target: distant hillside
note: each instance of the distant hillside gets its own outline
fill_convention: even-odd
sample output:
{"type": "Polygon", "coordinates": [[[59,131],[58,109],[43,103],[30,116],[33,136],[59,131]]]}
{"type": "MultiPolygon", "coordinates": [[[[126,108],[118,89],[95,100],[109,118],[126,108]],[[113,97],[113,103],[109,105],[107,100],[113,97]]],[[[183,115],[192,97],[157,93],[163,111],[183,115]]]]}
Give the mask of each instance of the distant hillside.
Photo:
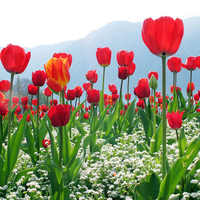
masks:
{"type": "MultiPolygon", "coordinates": [[[[93,31],[83,38],[78,40],[64,42],[52,45],[43,45],[30,49],[25,47],[26,51],[31,51],[31,59],[29,64],[24,73],[19,76],[22,77],[31,78],[33,71],[44,69],[44,65],[52,56],[56,52],[62,52],[71,53],[73,58],[70,70],[71,78],[67,88],[71,89],[78,85],[80,86],[87,81],[85,77],[86,71],[96,69],[99,76],[98,82],[93,86],[98,89],[101,89],[102,79],[102,67],[99,66],[96,59],[96,49],[99,47],[109,47],[112,51],[112,56],[111,65],[106,68],[106,73],[105,92],[109,93],[108,84],[116,84],[119,89],[120,81],[118,78],[118,65],[116,59],[117,52],[122,49],[135,52],[134,61],[136,64],[136,71],[132,76],[130,82],[130,92],[132,93],[139,79],[143,77],[147,77],[148,71],[157,71],[159,74],[159,85],[158,90],[161,91],[161,58],[151,54],[142,41],[141,33],[142,23],[133,23],[125,21],[114,21],[97,30],[93,31]]],[[[182,63],[191,55],[195,56],[200,55],[200,16],[183,20],[185,29],[183,39],[179,49],[175,56],[182,58],[182,63]]],[[[181,87],[183,92],[186,90],[187,83],[189,82],[189,72],[185,69],[183,69],[178,75],[178,86],[181,87]]],[[[195,91],[200,90],[199,69],[197,69],[193,74],[193,81],[195,84],[195,91]]],[[[169,88],[172,84],[172,73],[167,69],[167,86],[168,90],[167,93],[169,94],[169,88]]],[[[1,72],[0,79],[10,79],[10,74],[7,73],[1,65],[1,72]]],[[[124,86],[123,91],[126,92],[126,81],[124,81],[124,86]]],[[[0,47],[1,50],[4,47],[0,47]]]]}

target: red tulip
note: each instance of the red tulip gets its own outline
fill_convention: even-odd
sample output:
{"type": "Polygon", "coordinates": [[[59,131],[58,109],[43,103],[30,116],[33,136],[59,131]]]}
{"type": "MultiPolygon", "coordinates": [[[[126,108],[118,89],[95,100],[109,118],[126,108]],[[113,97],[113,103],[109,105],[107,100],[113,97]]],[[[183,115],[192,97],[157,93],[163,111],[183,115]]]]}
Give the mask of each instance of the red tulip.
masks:
{"type": "MultiPolygon", "coordinates": [[[[57,99],[53,99],[53,105],[57,105],[58,104],[58,100],[57,99]]],[[[50,100],[50,104],[52,107],[52,100],[50,100]]]]}
{"type": "Polygon", "coordinates": [[[88,94],[87,99],[87,100],[90,104],[91,103],[97,104],[99,102],[100,98],[100,94],[99,90],[93,89],[91,89],[87,91],[87,96],[88,94]]]}
{"type": "Polygon", "coordinates": [[[177,73],[181,71],[182,66],[181,62],[182,64],[182,62],[181,58],[176,57],[173,57],[169,58],[167,62],[168,68],[171,72],[176,72],[177,73]]]}
{"type": "Polygon", "coordinates": [[[194,95],[194,99],[195,101],[199,101],[200,98],[198,93],[197,93],[195,94],[194,95]]]}
{"type": "Polygon", "coordinates": [[[0,114],[1,116],[5,116],[8,112],[8,109],[6,105],[0,101],[0,114]]]}
{"type": "Polygon", "coordinates": [[[43,139],[42,142],[43,147],[46,148],[50,145],[50,140],[48,139],[43,139]]]}
{"type": "Polygon", "coordinates": [[[132,62],[129,66],[128,64],[128,76],[133,75],[133,74],[135,71],[136,67],[135,63],[132,62]]]}
{"type": "Polygon", "coordinates": [[[75,89],[69,90],[71,89],[68,89],[67,94],[67,100],[74,100],[76,96],[76,90],[75,89]]]}
{"type": "Polygon", "coordinates": [[[150,71],[148,74],[149,81],[151,77],[153,74],[156,79],[157,81],[158,79],[158,73],[154,71],[150,71]]]}
{"type": "Polygon", "coordinates": [[[121,80],[125,80],[128,76],[128,68],[126,67],[118,67],[118,78],[123,79],[121,80]]]}
{"type": "Polygon", "coordinates": [[[107,47],[103,48],[97,48],[96,54],[97,60],[100,66],[105,67],[109,66],[111,61],[111,50],[107,47]]]}
{"type": "Polygon", "coordinates": [[[41,109],[43,112],[47,112],[49,109],[49,107],[44,104],[42,106],[41,104],[41,109]]]}
{"type": "Polygon", "coordinates": [[[32,102],[32,103],[35,107],[37,104],[37,99],[33,99],[32,102]]]}
{"type": "Polygon", "coordinates": [[[19,102],[19,98],[17,97],[12,97],[12,103],[14,104],[18,104],[19,102]]]}
{"type": "Polygon", "coordinates": [[[52,95],[52,91],[48,88],[50,87],[46,87],[44,90],[44,95],[47,96],[51,96],[52,95]]]}
{"type": "Polygon", "coordinates": [[[171,93],[173,94],[173,90],[175,86],[176,88],[176,92],[178,93],[178,88],[181,92],[181,88],[177,86],[174,85],[173,87],[173,84],[170,88],[171,93]]]}
{"type": "Polygon", "coordinates": [[[194,56],[189,56],[191,57],[188,57],[184,65],[182,62],[182,67],[188,70],[191,70],[192,71],[196,69],[197,65],[196,64],[196,60],[194,56]]]}
{"type": "MultiPolygon", "coordinates": [[[[191,82],[191,92],[193,92],[195,88],[194,84],[195,83],[191,82]]],[[[190,91],[190,82],[188,82],[187,89],[188,94],[190,91]]]]}
{"type": "Polygon", "coordinates": [[[87,120],[88,119],[90,115],[87,113],[89,112],[85,113],[84,113],[83,117],[85,117],[83,118],[87,120]]]}
{"type": "Polygon", "coordinates": [[[146,46],[147,46],[151,53],[158,56],[168,56],[172,55],[176,53],[179,47],[184,33],[184,29],[183,22],[182,20],[178,18],[174,20],[173,18],[169,17],[165,16],[167,17],[161,17],[155,20],[151,18],[144,20],[142,30],[142,38],[146,46]]]}
{"type": "Polygon", "coordinates": [[[5,48],[3,48],[0,55],[2,63],[6,71],[13,74],[19,74],[23,72],[26,68],[30,59],[31,54],[30,52],[26,53],[25,54],[25,50],[19,46],[14,45],[10,44],[5,48]]]}
{"type": "Polygon", "coordinates": [[[112,94],[112,102],[116,102],[116,101],[119,97],[119,95],[117,94],[112,94]]]}
{"type": "Polygon", "coordinates": [[[7,80],[2,80],[0,83],[0,91],[5,92],[7,92],[10,88],[10,82],[7,80]]]}
{"type": "Polygon", "coordinates": [[[143,78],[139,80],[138,83],[138,84],[136,88],[134,86],[134,94],[140,99],[146,98],[150,96],[150,90],[148,82],[148,80],[143,78]]]}
{"type": "Polygon", "coordinates": [[[139,99],[139,100],[136,105],[138,106],[136,107],[139,107],[143,109],[145,108],[144,100],[143,99],[139,99]]]}
{"type": "Polygon", "coordinates": [[[85,83],[83,83],[83,87],[85,91],[86,91],[91,88],[91,83],[89,82],[85,83]]]}
{"type": "Polygon", "coordinates": [[[31,95],[37,95],[38,91],[38,90],[37,86],[31,84],[29,85],[28,86],[28,93],[31,95]]]}
{"type": "Polygon", "coordinates": [[[57,104],[57,105],[51,107],[48,112],[48,115],[51,122],[52,126],[56,127],[59,126],[64,126],[69,122],[71,109],[70,105],[57,104]]]}
{"type": "Polygon", "coordinates": [[[125,94],[125,99],[128,100],[126,99],[130,100],[131,98],[131,94],[127,95],[129,94],[125,94]]]}
{"type": "Polygon", "coordinates": [[[78,86],[77,85],[74,89],[76,92],[76,97],[79,98],[81,97],[83,92],[82,87],[78,86]]]}
{"type": "Polygon", "coordinates": [[[118,52],[116,58],[117,56],[117,61],[120,66],[124,66],[128,67],[133,61],[134,57],[134,55],[133,51],[127,52],[129,51],[122,50],[118,52]]]}
{"type": "Polygon", "coordinates": [[[92,83],[96,83],[98,78],[98,73],[97,75],[96,70],[91,70],[87,72],[85,76],[86,76],[86,79],[92,83]]]}
{"type": "Polygon", "coordinates": [[[46,80],[46,75],[45,71],[37,70],[39,71],[32,72],[32,81],[34,85],[40,87],[44,85],[46,80]]]}
{"type": "Polygon", "coordinates": [[[23,105],[27,105],[28,103],[28,97],[26,95],[25,97],[21,97],[21,104],[23,105]]]}
{"type": "Polygon", "coordinates": [[[109,91],[113,94],[117,94],[118,92],[117,88],[115,84],[109,84],[108,89],[109,87],[109,91]]]}
{"type": "Polygon", "coordinates": [[[53,56],[55,58],[68,58],[69,66],[68,66],[70,69],[72,62],[72,55],[71,54],[63,53],[54,53],[53,56]]]}
{"type": "Polygon", "coordinates": [[[180,114],[178,110],[175,114],[174,110],[172,113],[167,113],[166,117],[168,120],[169,125],[172,129],[176,130],[180,128],[181,128],[182,124],[182,116],[184,112],[183,110],[180,114]]]}

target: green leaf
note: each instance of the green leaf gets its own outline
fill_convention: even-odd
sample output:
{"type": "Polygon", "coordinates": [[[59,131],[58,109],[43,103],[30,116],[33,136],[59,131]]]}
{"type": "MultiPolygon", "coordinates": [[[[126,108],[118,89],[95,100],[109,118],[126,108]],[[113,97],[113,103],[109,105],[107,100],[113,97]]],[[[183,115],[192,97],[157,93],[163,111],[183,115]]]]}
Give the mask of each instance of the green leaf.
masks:
{"type": "Polygon", "coordinates": [[[86,150],[91,141],[95,136],[96,138],[96,133],[92,134],[86,137],[83,141],[83,148],[84,152],[83,156],[84,158],[86,154],[86,150]]]}
{"type": "Polygon", "coordinates": [[[51,151],[53,160],[58,166],[58,156],[57,145],[56,145],[54,137],[51,130],[47,124],[46,125],[48,130],[51,143],[51,151]]]}
{"type": "Polygon", "coordinates": [[[177,93],[176,92],[174,93],[175,95],[173,99],[169,104],[167,108],[169,113],[172,113],[174,111],[175,113],[178,109],[178,104],[177,93]]]}
{"type": "Polygon", "coordinates": [[[6,154],[4,167],[4,171],[6,174],[6,180],[12,171],[16,163],[18,156],[22,140],[23,140],[24,136],[25,125],[27,116],[27,111],[26,111],[23,116],[22,120],[20,121],[18,129],[15,132],[11,137],[9,143],[8,141],[8,146],[6,154]]]}
{"type": "Polygon", "coordinates": [[[154,134],[152,138],[153,139],[150,144],[150,151],[153,155],[154,152],[158,152],[160,148],[160,146],[162,143],[162,123],[161,121],[160,125],[154,134]]]}
{"type": "Polygon", "coordinates": [[[3,158],[0,154],[0,178],[1,176],[0,181],[0,185],[1,187],[4,186],[5,182],[6,175],[3,169],[4,167],[4,163],[5,163],[3,158]]]}
{"type": "Polygon", "coordinates": [[[200,112],[194,112],[196,113],[192,113],[187,116],[188,120],[189,121],[190,121],[195,117],[196,117],[200,116],[200,112]]]}
{"type": "Polygon", "coordinates": [[[146,114],[142,109],[138,107],[138,112],[141,118],[143,124],[146,137],[146,139],[149,146],[150,144],[149,138],[151,138],[153,134],[153,124],[151,120],[150,120],[146,114]]]}
{"type": "MultiPolygon", "coordinates": [[[[47,130],[46,123],[49,118],[47,114],[41,119],[41,125],[39,131],[39,140],[40,142],[39,147],[42,147],[42,141],[45,137],[46,133],[47,135],[47,130]]],[[[37,140],[36,147],[38,142],[37,140]]]]}
{"type": "Polygon", "coordinates": [[[107,122],[106,120],[107,125],[106,123],[106,128],[105,132],[106,134],[104,135],[108,136],[109,135],[112,128],[112,127],[117,120],[118,119],[119,109],[119,103],[120,102],[116,101],[116,104],[114,109],[110,114],[108,117],[107,122]]]}
{"type": "Polygon", "coordinates": [[[102,89],[100,92],[100,98],[99,105],[99,109],[100,117],[104,109],[104,95],[102,89]]]}
{"type": "Polygon", "coordinates": [[[182,128],[180,134],[178,142],[179,150],[179,155],[180,157],[184,156],[184,151],[187,145],[187,140],[185,136],[184,129],[185,128],[182,128]]]}
{"type": "Polygon", "coordinates": [[[130,105],[129,105],[127,110],[124,116],[124,120],[125,118],[129,123],[131,125],[133,121],[135,114],[135,103],[136,99],[134,99],[130,105]]]}
{"type": "Polygon", "coordinates": [[[159,193],[158,200],[167,200],[174,190],[176,186],[179,182],[189,166],[196,156],[199,151],[200,147],[200,142],[198,138],[194,140],[190,143],[190,144],[186,151],[186,155],[183,157],[178,159],[169,170],[167,174],[161,184],[159,193]]]}
{"type": "Polygon", "coordinates": [[[51,187],[52,199],[56,199],[63,200],[64,198],[64,184],[62,174],[57,164],[50,160],[50,159],[49,155],[45,161],[45,165],[46,169],[48,172],[49,179],[51,184],[51,187]]]}
{"type": "Polygon", "coordinates": [[[156,173],[152,171],[150,171],[148,175],[140,181],[139,185],[137,185],[135,189],[137,197],[141,200],[155,200],[157,197],[159,192],[160,182],[161,182],[160,179],[156,173]]]}

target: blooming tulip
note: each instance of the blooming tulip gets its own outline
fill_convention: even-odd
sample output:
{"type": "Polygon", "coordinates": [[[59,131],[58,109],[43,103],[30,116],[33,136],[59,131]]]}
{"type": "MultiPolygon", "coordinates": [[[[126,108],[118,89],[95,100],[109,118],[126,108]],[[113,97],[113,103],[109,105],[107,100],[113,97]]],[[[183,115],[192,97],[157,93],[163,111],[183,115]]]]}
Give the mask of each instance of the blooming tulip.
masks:
{"type": "Polygon", "coordinates": [[[97,60],[100,66],[105,67],[109,66],[111,61],[111,50],[107,47],[103,48],[97,48],[96,54],[97,60]]]}
{"type": "MultiPolygon", "coordinates": [[[[53,99],[53,105],[57,105],[58,104],[58,100],[57,99],[53,99]]],[[[50,100],[50,104],[52,107],[52,100],[50,100]]]]}
{"type": "Polygon", "coordinates": [[[189,56],[191,57],[188,57],[184,65],[182,62],[182,67],[188,70],[191,70],[192,71],[196,69],[197,65],[196,64],[196,60],[194,56],[189,56]]]}
{"type": "Polygon", "coordinates": [[[37,95],[38,91],[38,90],[37,86],[36,86],[32,84],[28,85],[28,93],[31,95],[37,95]]]}
{"type": "Polygon", "coordinates": [[[198,93],[194,94],[194,99],[195,101],[199,101],[199,97],[200,98],[198,93]]]}
{"type": "Polygon", "coordinates": [[[46,148],[50,145],[50,140],[48,139],[43,139],[42,142],[43,147],[46,148]]]}
{"type": "Polygon", "coordinates": [[[7,92],[10,88],[10,82],[7,80],[4,80],[0,81],[0,91],[5,92],[7,92]]]}
{"type": "Polygon", "coordinates": [[[24,49],[19,46],[14,45],[10,44],[5,48],[3,48],[0,55],[2,63],[6,71],[13,74],[19,74],[23,72],[26,68],[30,59],[31,54],[30,52],[26,53],[24,49]]]}
{"type": "Polygon", "coordinates": [[[57,104],[57,105],[51,107],[48,112],[48,115],[51,122],[52,126],[56,127],[61,126],[65,126],[69,121],[71,109],[70,105],[61,104],[57,104]]]}
{"type": "Polygon", "coordinates": [[[171,72],[176,72],[177,73],[181,71],[182,66],[181,62],[182,62],[181,58],[176,57],[172,57],[170,58],[169,58],[167,62],[168,68],[171,72]]]}
{"type": "Polygon", "coordinates": [[[80,86],[76,86],[74,90],[76,91],[76,97],[79,98],[82,96],[83,91],[81,87],[80,86]]]}
{"type": "Polygon", "coordinates": [[[50,87],[46,87],[44,90],[44,95],[47,96],[51,96],[52,95],[52,91],[48,88],[50,87]]]}
{"type": "Polygon", "coordinates": [[[68,89],[67,94],[67,100],[74,100],[76,96],[76,90],[75,89],[69,90],[71,89],[68,89]]]}
{"type": "Polygon", "coordinates": [[[166,117],[168,120],[169,125],[172,129],[176,130],[180,128],[181,128],[182,124],[182,116],[184,112],[183,110],[180,114],[178,110],[175,114],[174,110],[172,113],[167,113],[166,117]]]}
{"type": "Polygon", "coordinates": [[[149,81],[151,77],[153,74],[156,79],[157,81],[158,79],[158,73],[154,71],[150,71],[148,74],[148,77],[149,81]]]}
{"type": "Polygon", "coordinates": [[[0,114],[1,116],[5,116],[8,112],[8,109],[6,105],[0,101],[0,114]]]}
{"type": "Polygon", "coordinates": [[[133,75],[133,74],[135,71],[136,67],[135,63],[132,62],[129,66],[128,64],[128,76],[133,75]]]}
{"type": "Polygon", "coordinates": [[[126,67],[118,67],[118,78],[123,79],[121,80],[125,80],[128,76],[128,68],[126,67]]]}
{"type": "Polygon", "coordinates": [[[18,104],[19,102],[19,98],[17,97],[12,97],[12,103],[14,104],[18,104]]]}
{"type": "Polygon", "coordinates": [[[70,63],[68,58],[63,58],[59,57],[59,58],[54,57],[50,59],[44,67],[47,75],[47,85],[53,90],[57,92],[61,92],[62,91],[64,86],[68,83],[70,79],[70,75],[69,70],[70,63]]]}
{"type": "Polygon", "coordinates": [[[108,89],[109,87],[109,91],[113,94],[117,94],[118,92],[117,88],[115,84],[109,84],[108,89]]]}
{"type": "Polygon", "coordinates": [[[100,98],[100,94],[99,90],[93,89],[91,89],[87,91],[87,96],[88,94],[87,99],[87,100],[90,104],[91,103],[97,104],[99,102],[100,98]]]}
{"type": "Polygon", "coordinates": [[[98,78],[98,73],[97,75],[96,70],[92,70],[88,71],[85,75],[87,80],[91,82],[92,83],[96,83],[98,78]]]}
{"type": "Polygon", "coordinates": [[[144,20],[142,30],[142,38],[146,46],[147,46],[151,53],[158,56],[168,56],[172,55],[176,53],[179,47],[184,33],[184,29],[183,22],[182,20],[178,18],[174,20],[173,18],[169,17],[165,16],[167,17],[161,17],[155,20],[151,18],[144,20]]]}
{"type": "MultiPolygon", "coordinates": [[[[195,88],[194,84],[195,83],[191,82],[191,92],[193,92],[195,88]]],[[[187,86],[187,91],[189,94],[190,90],[190,81],[187,86]]]]}
{"type": "Polygon", "coordinates": [[[28,103],[28,97],[26,95],[25,97],[21,97],[21,104],[23,105],[27,105],[28,103]]]}
{"type": "Polygon", "coordinates": [[[133,61],[134,55],[133,51],[127,52],[129,51],[121,50],[117,53],[117,61],[120,66],[124,66],[128,67],[133,61]]]}
{"type": "Polygon", "coordinates": [[[33,99],[32,102],[32,103],[35,107],[37,104],[37,99],[33,99]]]}
{"type": "Polygon", "coordinates": [[[91,88],[91,83],[89,82],[85,83],[83,83],[83,89],[86,91],[91,88]]]}
{"type": "Polygon", "coordinates": [[[136,88],[134,86],[134,94],[140,99],[146,98],[150,96],[150,90],[149,86],[148,81],[147,79],[140,79],[138,82],[138,84],[136,88]]]}
{"type": "Polygon", "coordinates": [[[46,73],[44,71],[40,70],[33,72],[32,73],[32,81],[34,85],[40,87],[44,85],[46,80],[46,73]]]}
{"type": "Polygon", "coordinates": [[[83,116],[84,118],[85,119],[87,120],[88,119],[90,115],[89,115],[87,111],[86,114],[85,112],[83,116]]]}

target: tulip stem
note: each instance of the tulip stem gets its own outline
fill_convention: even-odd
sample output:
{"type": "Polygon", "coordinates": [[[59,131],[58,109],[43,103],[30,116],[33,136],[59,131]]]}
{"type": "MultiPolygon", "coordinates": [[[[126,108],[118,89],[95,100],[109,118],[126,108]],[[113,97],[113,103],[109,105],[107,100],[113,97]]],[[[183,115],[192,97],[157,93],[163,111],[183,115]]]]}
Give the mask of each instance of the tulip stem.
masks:
{"type": "Polygon", "coordinates": [[[154,95],[154,109],[153,122],[153,132],[155,135],[156,129],[156,89],[153,89],[154,95]]]}
{"type": "Polygon", "coordinates": [[[102,90],[100,98],[102,98],[100,102],[101,105],[99,106],[100,116],[104,109],[104,89],[105,75],[105,67],[103,67],[103,77],[102,86],[102,90]]]}
{"type": "Polygon", "coordinates": [[[59,154],[59,167],[61,171],[62,169],[62,164],[63,150],[63,126],[60,126],[59,129],[60,139],[59,154]]]}
{"type": "Polygon", "coordinates": [[[37,98],[37,122],[36,120],[37,127],[36,128],[38,141],[37,148],[38,151],[37,160],[39,160],[40,146],[39,130],[39,93],[40,87],[38,87],[37,98]]]}
{"type": "Polygon", "coordinates": [[[104,87],[105,75],[105,67],[103,67],[103,75],[102,88],[102,92],[104,95],[104,87]]]}
{"type": "Polygon", "coordinates": [[[162,92],[163,102],[162,113],[163,129],[163,146],[162,144],[163,149],[161,150],[163,150],[162,157],[162,179],[164,179],[166,172],[166,56],[162,56],[162,92]]]}
{"type": "Polygon", "coordinates": [[[14,78],[14,74],[11,73],[11,80],[10,84],[9,99],[9,103],[8,118],[8,143],[10,141],[11,129],[11,104],[12,94],[13,82],[14,78]]]}
{"type": "Polygon", "coordinates": [[[128,110],[129,102],[129,85],[130,79],[130,75],[128,75],[127,86],[127,108],[128,110]]]}

